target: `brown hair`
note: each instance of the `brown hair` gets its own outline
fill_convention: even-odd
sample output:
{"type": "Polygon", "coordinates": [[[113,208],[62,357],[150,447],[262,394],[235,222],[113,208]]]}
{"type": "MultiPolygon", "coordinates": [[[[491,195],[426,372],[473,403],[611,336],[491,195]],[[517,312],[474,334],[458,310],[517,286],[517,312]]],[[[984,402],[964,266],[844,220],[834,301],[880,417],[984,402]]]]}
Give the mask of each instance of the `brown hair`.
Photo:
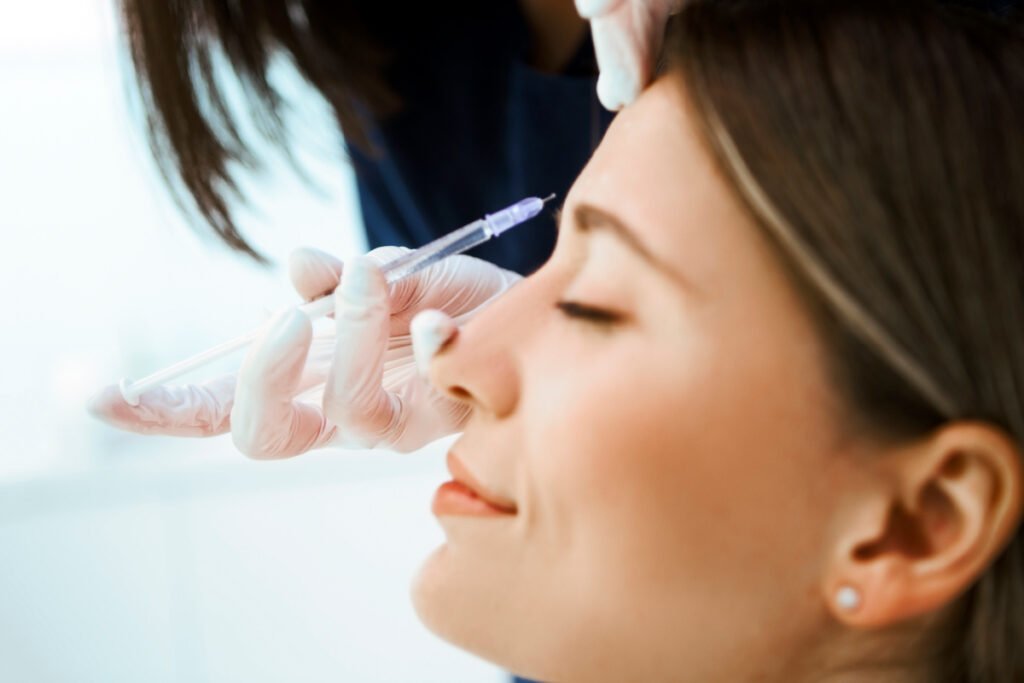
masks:
{"type": "Polygon", "coordinates": [[[243,199],[235,175],[239,167],[252,171],[261,168],[261,161],[251,153],[217,75],[220,57],[242,84],[249,113],[258,134],[279,148],[295,166],[288,147],[288,134],[282,118],[285,103],[268,76],[273,57],[287,55],[304,78],[326,98],[347,141],[369,150],[363,115],[388,113],[397,107],[397,98],[386,85],[382,73],[387,60],[384,51],[373,41],[350,2],[263,0],[243,3],[229,0],[120,0],[120,13],[145,112],[149,142],[158,166],[179,205],[190,215],[193,207],[228,246],[264,261],[239,232],[229,209],[231,199],[243,199]]]}
{"type": "MultiPolygon", "coordinates": [[[[688,5],[674,21],[665,49],[700,114],[711,152],[786,264],[809,305],[830,350],[832,374],[849,407],[853,428],[893,441],[921,436],[950,419],[983,419],[1024,444],[1024,41],[1017,19],[986,17],[918,2],[708,0],[688,5]]],[[[920,665],[928,681],[1003,683],[1024,680],[1024,539],[1019,528],[1012,542],[950,611],[951,619],[930,640],[920,665]]]]}

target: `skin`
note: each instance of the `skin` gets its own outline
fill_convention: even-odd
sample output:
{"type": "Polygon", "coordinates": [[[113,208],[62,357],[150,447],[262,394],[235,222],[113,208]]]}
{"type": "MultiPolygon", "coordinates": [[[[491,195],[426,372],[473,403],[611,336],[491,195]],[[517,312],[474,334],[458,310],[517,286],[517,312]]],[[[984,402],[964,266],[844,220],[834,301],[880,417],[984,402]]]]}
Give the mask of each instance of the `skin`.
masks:
{"type": "Polygon", "coordinates": [[[563,68],[576,52],[585,34],[586,23],[577,12],[572,0],[520,0],[519,5],[533,38],[528,59],[530,64],[540,71],[556,73],[563,68]]]}
{"type": "MultiPolygon", "coordinates": [[[[453,334],[430,364],[434,386],[472,409],[453,452],[485,489],[518,507],[514,517],[438,517],[448,541],[427,558],[413,586],[414,605],[425,624],[443,638],[523,675],[549,681],[816,681],[822,668],[866,661],[867,636],[902,637],[888,627],[934,614],[982,571],[1020,519],[1020,470],[1014,445],[988,428],[961,424],[921,442],[886,449],[849,433],[810,318],[770,248],[704,149],[683,90],[674,78],[662,78],[618,117],[565,201],[557,249],[549,262],[453,334]],[[574,212],[585,203],[618,215],[670,272],[655,268],[608,228],[578,226],[574,212]],[[615,313],[621,320],[604,325],[567,316],[555,303],[567,300],[615,313]],[[864,607],[845,614],[831,600],[837,586],[850,584],[862,591],[864,607]],[[981,455],[964,459],[968,477],[942,479],[943,465],[968,445],[981,455]],[[927,552],[909,551],[908,528],[935,541],[927,552]],[[931,593],[918,587],[922,561],[931,560],[931,593]],[[890,511],[904,502],[909,513],[893,525],[890,511]]],[[[898,670],[892,680],[912,680],[912,674],[898,670]]]]}

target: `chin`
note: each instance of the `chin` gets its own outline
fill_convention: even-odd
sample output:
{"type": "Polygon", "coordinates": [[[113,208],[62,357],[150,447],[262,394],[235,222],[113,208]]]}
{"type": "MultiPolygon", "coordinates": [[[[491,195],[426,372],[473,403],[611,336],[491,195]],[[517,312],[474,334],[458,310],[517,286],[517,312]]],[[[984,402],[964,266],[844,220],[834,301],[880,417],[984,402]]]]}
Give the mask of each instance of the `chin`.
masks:
{"type": "Polygon", "coordinates": [[[500,607],[497,603],[493,584],[481,585],[481,572],[458,566],[457,558],[448,545],[443,544],[428,555],[413,580],[411,588],[411,597],[414,609],[422,623],[435,635],[460,648],[506,669],[517,671],[511,650],[516,639],[510,634],[501,634],[503,621],[500,607]]]}
{"type": "Polygon", "coordinates": [[[427,556],[412,582],[411,597],[414,609],[422,623],[434,634],[455,646],[516,674],[537,680],[565,679],[557,651],[545,652],[551,634],[546,634],[537,614],[507,589],[502,589],[507,577],[499,577],[476,566],[467,566],[449,544],[443,544],[427,556]],[[540,644],[533,640],[541,635],[540,644]]]}
{"type": "Polygon", "coordinates": [[[460,586],[450,547],[446,544],[442,544],[427,556],[413,580],[411,588],[411,596],[414,609],[422,623],[434,634],[459,647],[484,656],[479,650],[481,636],[487,631],[486,614],[479,601],[471,596],[472,590],[470,586],[460,586]]]}
{"type": "Polygon", "coordinates": [[[410,592],[413,606],[416,613],[421,622],[430,630],[437,635],[445,637],[438,627],[439,617],[443,616],[443,609],[439,607],[439,603],[443,601],[443,572],[444,556],[447,551],[447,545],[443,544],[435,549],[426,557],[413,579],[410,592]]]}

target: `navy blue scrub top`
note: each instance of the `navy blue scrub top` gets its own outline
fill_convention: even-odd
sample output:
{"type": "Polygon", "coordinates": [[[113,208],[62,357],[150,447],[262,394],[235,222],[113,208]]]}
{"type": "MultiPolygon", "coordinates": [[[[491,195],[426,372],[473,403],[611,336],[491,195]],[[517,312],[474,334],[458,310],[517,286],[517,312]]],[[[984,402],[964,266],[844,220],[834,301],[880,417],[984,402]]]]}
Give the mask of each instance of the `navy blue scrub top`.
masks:
{"type": "MultiPolygon", "coordinates": [[[[589,34],[560,74],[544,74],[528,66],[529,32],[516,0],[493,1],[446,12],[417,2],[402,8],[400,22],[394,15],[399,11],[387,3],[364,3],[363,16],[370,30],[392,55],[388,81],[404,102],[400,112],[372,125],[369,134],[378,152],[375,156],[350,146],[349,151],[356,173],[359,200],[370,248],[389,244],[416,247],[524,197],[557,193],[559,205],[614,117],[596,99],[597,69],[589,34]]],[[[545,262],[554,247],[555,233],[551,211],[525,225],[468,253],[526,276],[545,262]]],[[[1019,4],[1013,0],[960,0],[960,4],[982,6],[1004,10],[1019,4]]]]}
{"type": "MultiPolygon", "coordinates": [[[[385,3],[374,3],[391,13],[365,17],[373,32],[392,54],[388,80],[403,102],[400,111],[375,124],[370,132],[378,156],[350,147],[369,248],[385,245],[416,247],[527,196],[559,195],[549,207],[559,206],[614,116],[601,106],[596,96],[596,65],[589,33],[560,74],[541,73],[527,64],[530,32],[515,0],[499,2],[475,3],[458,12],[421,12],[411,22],[403,9],[402,21],[395,21],[394,8],[385,3]]],[[[546,261],[556,242],[552,209],[526,224],[467,253],[525,275],[531,273],[546,261]]]]}

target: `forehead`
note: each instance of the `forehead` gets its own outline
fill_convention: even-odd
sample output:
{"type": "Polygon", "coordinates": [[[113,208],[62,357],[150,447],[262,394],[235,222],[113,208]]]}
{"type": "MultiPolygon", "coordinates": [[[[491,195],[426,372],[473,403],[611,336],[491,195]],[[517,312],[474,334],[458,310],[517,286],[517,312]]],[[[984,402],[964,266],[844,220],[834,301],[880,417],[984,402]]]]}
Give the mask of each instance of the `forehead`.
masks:
{"type": "Polygon", "coordinates": [[[599,147],[573,187],[566,206],[584,202],[612,211],[633,228],[651,249],[681,271],[710,277],[723,258],[739,258],[741,250],[751,250],[751,236],[756,233],[745,211],[722,176],[705,146],[695,113],[676,74],[667,74],[650,86],[636,101],[617,116],[599,147]]]}

